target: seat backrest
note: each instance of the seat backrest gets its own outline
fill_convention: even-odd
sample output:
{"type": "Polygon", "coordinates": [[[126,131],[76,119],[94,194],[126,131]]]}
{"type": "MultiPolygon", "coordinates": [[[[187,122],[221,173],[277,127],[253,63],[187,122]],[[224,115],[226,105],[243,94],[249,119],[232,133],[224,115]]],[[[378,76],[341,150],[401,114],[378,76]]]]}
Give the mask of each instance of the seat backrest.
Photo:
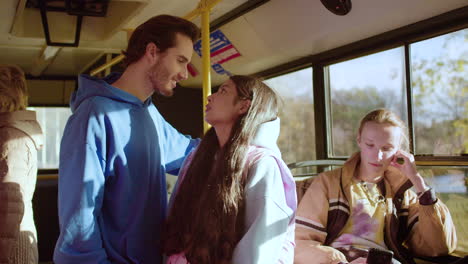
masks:
{"type": "Polygon", "coordinates": [[[298,204],[314,179],[318,176],[318,168],[323,168],[321,169],[329,170],[333,168],[333,167],[337,167],[342,166],[345,162],[345,160],[311,160],[305,161],[296,162],[288,164],[289,169],[291,170],[295,178],[296,184],[297,198],[298,204]],[[298,172],[297,169],[302,170],[302,172],[298,172]],[[304,170],[306,171],[304,174],[304,170]]]}
{"type": "Polygon", "coordinates": [[[52,262],[55,245],[59,235],[58,209],[57,208],[58,186],[58,180],[54,179],[46,180],[38,179],[32,203],[33,202],[34,218],[37,231],[38,243],[39,262],[52,262]]]}
{"type": "Polygon", "coordinates": [[[309,187],[310,185],[316,177],[311,177],[309,178],[303,179],[296,181],[296,185],[297,199],[298,204],[299,204],[303,196],[309,187]]]}

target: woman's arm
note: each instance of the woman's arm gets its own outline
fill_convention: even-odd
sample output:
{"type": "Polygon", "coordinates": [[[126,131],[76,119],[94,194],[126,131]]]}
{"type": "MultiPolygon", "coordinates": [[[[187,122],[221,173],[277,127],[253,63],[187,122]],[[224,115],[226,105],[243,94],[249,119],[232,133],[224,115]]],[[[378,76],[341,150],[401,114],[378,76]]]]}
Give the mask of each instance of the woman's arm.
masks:
{"type": "MultiPolygon", "coordinates": [[[[235,248],[233,256],[233,263],[275,263],[286,254],[288,249],[291,256],[288,263],[292,263],[292,246],[288,248],[288,226],[293,225],[292,220],[294,216],[293,210],[287,206],[286,202],[285,193],[279,167],[275,159],[271,156],[267,156],[262,158],[256,163],[249,168],[248,179],[245,188],[245,233],[235,248]]],[[[292,229],[291,232],[291,239],[292,241],[292,229]]]]}
{"type": "Polygon", "coordinates": [[[15,250],[15,246],[19,238],[20,226],[24,213],[24,204],[20,185],[25,184],[29,171],[29,159],[33,158],[28,146],[24,141],[30,139],[24,134],[24,138],[16,137],[9,137],[17,130],[12,128],[3,128],[0,146],[0,263],[9,263],[15,250]]]}
{"type": "Polygon", "coordinates": [[[456,231],[449,211],[445,204],[444,205],[440,199],[436,199],[434,191],[431,189],[422,194],[425,196],[431,196],[435,198],[419,197],[413,192],[408,192],[409,206],[409,210],[408,225],[409,235],[407,243],[409,248],[415,255],[430,256],[434,256],[447,255],[455,250],[457,242],[456,231]],[[435,203],[431,204],[424,203],[424,200],[435,199],[435,203]]]}
{"type": "Polygon", "coordinates": [[[391,164],[396,168],[411,181],[417,193],[415,195],[411,190],[406,193],[409,206],[408,228],[409,232],[408,245],[415,255],[436,256],[449,254],[455,250],[457,241],[455,229],[449,210],[436,196],[434,190],[425,184],[424,180],[417,170],[414,157],[411,153],[400,150],[395,154],[395,159],[391,164]],[[400,164],[395,161],[397,157],[403,158],[404,162],[400,164]]]}
{"type": "Polygon", "coordinates": [[[294,264],[311,264],[320,263],[335,264],[341,262],[347,263],[346,257],[339,251],[331,247],[323,245],[327,236],[326,226],[327,228],[329,202],[327,196],[327,189],[323,181],[324,177],[330,177],[331,175],[322,174],[316,179],[314,179],[298,205],[296,224],[295,241],[296,243],[294,264]]]}

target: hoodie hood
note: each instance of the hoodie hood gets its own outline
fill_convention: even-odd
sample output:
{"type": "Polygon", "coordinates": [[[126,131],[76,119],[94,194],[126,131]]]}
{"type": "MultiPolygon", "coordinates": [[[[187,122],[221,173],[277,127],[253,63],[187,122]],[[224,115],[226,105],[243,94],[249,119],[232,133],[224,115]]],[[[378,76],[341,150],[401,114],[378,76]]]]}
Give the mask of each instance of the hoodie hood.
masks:
{"type": "Polygon", "coordinates": [[[280,133],[280,118],[278,117],[272,121],[266,122],[260,125],[255,135],[251,144],[261,147],[267,148],[275,152],[278,157],[281,157],[281,153],[276,143],[280,133]]]}
{"type": "Polygon", "coordinates": [[[28,135],[33,141],[37,150],[41,149],[43,145],[43,135],[42,130],[39,124],[36,119],[36,112],[32,111],[24,110],[23,111],[7,112],[0,113],[0,128],[5,127],[11,127],[19,130],[28,135]]]}
{"type": "Polygon", "coordinates": [[[120,78],[121,74],[119,73],[113,73],[102,79],[101,79],[86,75],[83,74],[78,77],[78,90],[73,93],[70,102],[71,111],[74,113],[77,108],[86,100],[95,97],[104,97],[109,98],[113,100],[124,102],[138,106],[146,106],[150,104],[152,99],[148,98],[145,102],[141,102],[137,97],[127,92],[115,87],[110,85],[120,78]]]}

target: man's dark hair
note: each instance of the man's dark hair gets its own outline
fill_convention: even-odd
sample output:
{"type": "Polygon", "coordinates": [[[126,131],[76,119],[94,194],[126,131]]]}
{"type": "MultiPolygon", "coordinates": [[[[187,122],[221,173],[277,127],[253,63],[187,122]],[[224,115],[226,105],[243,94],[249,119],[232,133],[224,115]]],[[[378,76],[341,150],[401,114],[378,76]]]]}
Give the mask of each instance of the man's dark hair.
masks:
{"type": "Polygon", "coordinates": [[[127,50],[122,53],[126,56],[125,63],[127,66],[139,60],[143,55],[145,53],[147,44],[152,42],[156,44],[160,52],[162,52],[176,45],[175,41],[177,32],[188,37],[194,42],[200,37],[200,29],[193,23],[185,19],[168,15],[159,15],[149,19],[149,20],[137,27],[130,37],[127,50]]]}

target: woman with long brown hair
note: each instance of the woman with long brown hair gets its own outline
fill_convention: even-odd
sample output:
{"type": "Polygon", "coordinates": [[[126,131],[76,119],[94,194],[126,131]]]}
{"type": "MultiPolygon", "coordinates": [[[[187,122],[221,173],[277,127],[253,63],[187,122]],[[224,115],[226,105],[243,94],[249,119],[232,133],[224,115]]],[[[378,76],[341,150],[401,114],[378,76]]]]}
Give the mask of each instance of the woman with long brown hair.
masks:
{"type": "Polygon", "coordinates": [[[177,191],[173,193],[172,204],[164,231],[165,233],[163,244],[165,254],[169,256],[167,263],[217,263],[292,263],[294,247],[294,216],[297,204],[294,181],[287,167],[282,160],[276,142],[279,133],[278,98],[272,89],[259,80],[248,76],[232,76],[209,98],[206,107],[206,121],[213,126],[206,134],[197,149],[187,158],[179,176],[177,191]]]}

